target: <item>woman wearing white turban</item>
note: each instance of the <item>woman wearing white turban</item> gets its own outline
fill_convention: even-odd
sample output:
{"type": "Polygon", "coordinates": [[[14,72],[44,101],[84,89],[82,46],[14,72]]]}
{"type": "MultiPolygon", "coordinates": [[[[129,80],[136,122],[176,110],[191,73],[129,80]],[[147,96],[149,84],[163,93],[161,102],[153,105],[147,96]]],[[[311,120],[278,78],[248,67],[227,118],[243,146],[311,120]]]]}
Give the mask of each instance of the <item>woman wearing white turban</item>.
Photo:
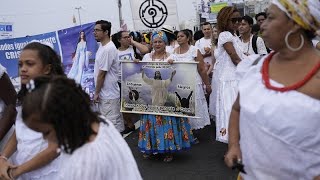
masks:
{"type": "Polygon", "coordinates": [[[274,52],[251,65],[239,84],[239,93],[231,114],[229,125],[229,148],[224,160],[230,168],[238,162],[243,164],[245,172],[240,174],[245,180],[258,179],[292,179],[307,180],[320,178],[320,135],[319,131],[320,123],[320,53],[313,46],[311,40],[317,35],[316,31],[320,28],[320,0],[273,0],[267,12],[267,18],[261,26],[262,36],[266,43],[274,52]]]}

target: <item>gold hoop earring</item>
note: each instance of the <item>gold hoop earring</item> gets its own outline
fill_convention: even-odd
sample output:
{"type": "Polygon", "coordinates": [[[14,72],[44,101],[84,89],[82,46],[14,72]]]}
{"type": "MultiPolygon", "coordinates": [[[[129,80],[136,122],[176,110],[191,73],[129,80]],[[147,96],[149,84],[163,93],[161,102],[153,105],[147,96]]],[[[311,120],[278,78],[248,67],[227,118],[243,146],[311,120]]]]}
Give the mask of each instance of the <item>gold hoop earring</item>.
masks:
{"type": "Polygon", "coordinates": [[[299,46],[300,47],[294,48],[289,44],[289,36],[294,32],[291,30],[286,34],[285,39],[285,41],[286,47],[290,50],[295,52],[298,51],[303,47],[304,43],[304,38],[300,33],[301,42],[299,46]]]}

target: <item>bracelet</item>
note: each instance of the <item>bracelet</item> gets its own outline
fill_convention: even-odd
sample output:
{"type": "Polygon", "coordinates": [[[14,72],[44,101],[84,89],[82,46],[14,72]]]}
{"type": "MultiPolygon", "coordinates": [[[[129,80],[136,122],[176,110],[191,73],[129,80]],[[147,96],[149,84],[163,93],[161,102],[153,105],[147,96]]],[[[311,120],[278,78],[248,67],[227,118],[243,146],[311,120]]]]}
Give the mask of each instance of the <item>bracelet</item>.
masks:
{"type": "Polygon", "coordinates": [[[8,158],[2,155],[0,155],[0,159],[5,159],[3,160],[8,161],[8,158]]]}

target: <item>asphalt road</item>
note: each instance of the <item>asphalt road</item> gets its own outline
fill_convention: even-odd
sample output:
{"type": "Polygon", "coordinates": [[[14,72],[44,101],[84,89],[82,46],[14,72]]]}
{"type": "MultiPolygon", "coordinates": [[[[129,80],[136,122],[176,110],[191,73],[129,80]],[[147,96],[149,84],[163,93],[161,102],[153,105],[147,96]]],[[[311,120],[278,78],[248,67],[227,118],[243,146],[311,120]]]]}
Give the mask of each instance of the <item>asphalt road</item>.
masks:
{"type": "Polygon", "coordinates": [[[237,172],[234,171],[226,167],[223,161],[223,156],[227,149],[227,144],[222,143],[215,141],[215,127],[212,125],[198,131],[197,136],[200,142],[200,143],[192,146],[191,149],[183,152],[176,153],[172,162],[168,163],[163,162],[162,159],[144,159],[137,146],[138,136],[138,130],[137,130],[125,138],[131,149],[135,158],[142,176],[146,180],[236,180],[237,172]]]}

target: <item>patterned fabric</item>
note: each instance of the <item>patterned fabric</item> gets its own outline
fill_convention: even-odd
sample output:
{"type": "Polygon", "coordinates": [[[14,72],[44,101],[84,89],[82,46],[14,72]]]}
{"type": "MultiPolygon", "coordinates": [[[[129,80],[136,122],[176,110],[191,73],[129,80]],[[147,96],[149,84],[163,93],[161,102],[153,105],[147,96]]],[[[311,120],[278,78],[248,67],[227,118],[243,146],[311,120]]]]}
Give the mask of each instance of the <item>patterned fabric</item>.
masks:
{"type": "Polygon", "coordinates": [[[155,38],[160,38],[166,43],[164,44],[168,44],[168,39],[165,33],[161,31],[157,31],[159,32],[154,32],[152,35],[152,42],[153,42],[155,38]]]}
{"type": "Polygon", "coordinates": [[[193,141],[193,137],[190,125],[187,118],[176,117],[155,115],[143,115],[142,117],[139,135],[139,139],[138,146],[142,152],[149,154],[152,153],[154,154],[159,153],[167,153],[179,151],[185,149],[189,149],[193,141]]]}
{"type": "Polygon", "coordinates": [[[273,0],[272,3],[277,6],[283,11],[292,19],[298,24],[305,29],[315,32],[319,29],[320,29],[320,1],[318,0],[273,0]]]}

